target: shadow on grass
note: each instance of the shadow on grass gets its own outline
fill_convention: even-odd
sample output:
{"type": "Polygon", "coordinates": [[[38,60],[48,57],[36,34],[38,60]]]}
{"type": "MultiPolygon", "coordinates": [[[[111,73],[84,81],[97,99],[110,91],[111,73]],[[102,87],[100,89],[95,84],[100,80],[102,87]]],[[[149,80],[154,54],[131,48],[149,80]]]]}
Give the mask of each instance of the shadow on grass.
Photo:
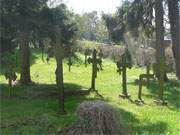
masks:
{"type": "MultiPolygon", "coordinates": [[[[24,98],[37,98],[37,97],[41,98],[45,98],[57,96],[59,91],[56,84],[31,84],[33,85],[24,86],[18,85],[16,86],[11,90],[12,94],[12,98],[17,98],[15,97],[24,98]]],[[[65,86],[65,96],[72,96],[85,95],[89,94],[89,93],[88,89],[76,84],[70,83],[65,83],[64,88],[65,86]]],[[[1,96],[3,98],[7,98],[9,95],[9,86],[6,84],[0,84],[1,96]]]]}
{"type": "MultiPolygon", "coordinates": [[[[173,107],[167,106],[171,109],[176,109],[180,107],[179,98],[180,100],[180,82],[176,80],[169,80],[169,81],[165,83],[164,88],[164,97],[166,101],[167,99],[168,104],[172,106],[173,107]]],[[[157,95],[159,87],[158,88],[158,83],[156,82],[152,82],[149,88],[149,91],[152,93],[157,95]]]]}
{"type": "Polygon", "coordinates": [[[142,121],[140,122],[133,113],[123,110],[125,109],[118,108],[118,112],[120,113],[122,121],[121,119],[121,125],[124,125],[126,131],[127,130],[129,133],[134,134],[153,134],[151,135],[160,134],[166,134],[167,132],[167,124],[164,122],[159,121],[155,123],[152,123],[146,120],[142,122],[142,121]],[[126,129],[127,128],[129,129],[126,129]]]}
{"type": "MultiPolygon", "coordinates": [[[[13,103],[11,103],[11,99],[6,99],[8,86],[7,84],[1,84],[1,95],[3,103],[2,102],[3,108],[3,117],[7,113],[11,113],[10,118],[8,118],[9,123],[2,124],[4,132],[6,130],[17,130],[20,134],[23,130],[22,127],[30,127],[34,129],[34,133],[45,134],[53,134],[58,132],[59,128],[63,129],[64,128],[71,125],[76,120],[75,111],[78,105],[83,101],[88,100],[88,101],[95,100],[103,100],[96,97],[88,97],[84,95],[81,95],[77,92],[76,94],[68,93],[65,99],[65,108],[68,114],[65,116],[61,116],[57,114],[58,110],[58,104],[56,96],[51,94],[58,91],[58,90],[55,84],[38,84],[26,86],[16,86],[14,89],[14,95],[13,100],[12,98],[13,103]],[[24,111],[25,116],[21,117],[20,118],[18,114],[22,111],[24,111]],[[57,123],[60,123],[60,127],[57,126],[57,123]],[[10,112],[5,112],[8,110],[13,110],[10,112]],[[41,115],[46,111],[46,115],[41,115]],[[10,102],[11,106],[7,106],[10,102]],[[35,116],[34,112],[38,112],[35,116]],[[17,121],[13,119],[16,117],[17,121]],[[28,106],[25,110],[25,106],[28,106]],[[49,127],[54,127],[50,129],[49,127]],[[17,103],[18,105],[18,110],[17,107],[17,103]],[[48,117],[49,119],[45,118],[48,117]],[[30,114],[33,113],[33,115],[30,114]],[[38,124],[38,129],[37,127],[38,124]]],[[[122,119],[122,123],[125,134],[128,130],[128,133],[135,134],[135,133],[140,134],[148,133],[155,134],[165,134],[167,130],[167,124],[162,122],[152,123],[146,120],[143,123],[138,120],[134,114],[125,110],[121,108],[117,108],[120,115],[122,119]]],[[[65,91],[73,90],[75,91],[84,89],[82,86],[69,83],[65,83],[65,91]]],[[[108,102],[108,100],[106,99],[102,101],[108,102]]]]}
{"type": "Polygon", "coordinates": [[[59,107],[57,95],[54,95],[58,90],[55,84],[39,84],[24,86],[16,86],[13,90],[14,92],[12,98],[7,98],[8,92],[8,84],[0,84],[1,88],[0,91],[2,99],[2,118],[2,123],[0,123],[0,127],[2,131],[5,135],[7,130],[10,134],[14,134],[14,132],[19,132],[16,134],[24,134],[24,129],[29,129],[33,128],[33,132],[27,130],[25,134],[54,134],[58,132],[58,130],[68,126],[76,120],[75,111],[77,107],[82,101],[89,100],[89,101],[94,100],[101,100],[97,97],[90,97],[85,95],[88,93],[80,94],[79,91],[80,90],[84,92],[86,89],[79,85],[68,83],[65,84],[66,97],[65,98],[65,109],[68,114],[63,116],[58,114],[59,107]],[[68,92],[73,90],[75,93],[68,92]],[[23,112],[23,115],[19,115],[19,114],[23,112]]]}
{"type": "MultiPolygon", "coordinates": [[[[180,99],[180,81],[174,80],[170,80],[167,82],[165,82],[164,87],[164,97],[165,99],[168,103],[167,107],[170,109],[175,110],[177,110],[180,106],[179,100],[177,99],[180,99]]],[[[159,88],[158,83],[157,81],[151,81],[149,87],[147,89],[150,93],[151,94],[146,95],[142,93],[142,97],[145,96],[149,98],[155,98],[157,97],[159,88]]],[[[136,86],[138,85],[134,82],[128,83],[130,85],[136,85],[136,86]]],[[[143,87],[146,87],[144,84],[143,87]]]]}

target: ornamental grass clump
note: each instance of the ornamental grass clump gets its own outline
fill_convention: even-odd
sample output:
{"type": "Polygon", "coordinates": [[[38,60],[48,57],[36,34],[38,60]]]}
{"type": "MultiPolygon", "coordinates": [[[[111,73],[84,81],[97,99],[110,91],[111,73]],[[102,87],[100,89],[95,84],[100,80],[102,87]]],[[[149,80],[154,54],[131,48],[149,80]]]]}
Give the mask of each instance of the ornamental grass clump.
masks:
{"type": "Polygon", "coordinates": [[[84,134],[88,134],[105,135],[118,135],[122,134],[121,131],[121,127],[119,119],[119,117],[115,108],[112,106],[104,102],[100,101],[85,101],[79,105],[76,111],[76,114],[78,118],[80,121],[81,130],[84,134]]]}

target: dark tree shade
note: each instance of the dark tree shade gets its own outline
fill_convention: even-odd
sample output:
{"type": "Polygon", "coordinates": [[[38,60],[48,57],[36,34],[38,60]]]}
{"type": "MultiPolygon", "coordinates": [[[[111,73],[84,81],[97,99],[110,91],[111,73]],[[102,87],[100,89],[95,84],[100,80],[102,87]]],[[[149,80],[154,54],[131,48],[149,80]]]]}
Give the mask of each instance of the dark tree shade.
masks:
{"type": "Polygon", "coordinates": [[[49,45],[52,51],[52,56],[55,56],[56,62],[57,64],[55,73],[56,77],[56,83],[59,90],[59,111],[61,114],[65,114],[64,95],[64,88],[63,69],[63,60],[65,51],[63,50],[66,48],[70,49],[71,45],[73,45],[75,40],[76,31],[77,31],[76,25],[73,21],[72,19],[72,15],[68,9],[67,10],[66,5],[62,4],[60,4],[60,5],[54,8],[44,8],[41,13],[41,17],[42,17],[44,24],[42,25],[47,27],[42,31],[40,32],[44,33],[44,37],[49,38],[51,41],[49,45]]]}
{"type": "MultiPolygon", "coordinates": [[[[169,17],[171,29],[172,46],[172,48],[176,64],[176,75],[179,80],[180,78],[180,37],[179,39],[180,35],[180,9],[179,11],[180,6],[178,6],[178,0],[168,0],[168,1],[169,17]]],[[[179,2],[180,4],[180,1],[179,2]]]]}

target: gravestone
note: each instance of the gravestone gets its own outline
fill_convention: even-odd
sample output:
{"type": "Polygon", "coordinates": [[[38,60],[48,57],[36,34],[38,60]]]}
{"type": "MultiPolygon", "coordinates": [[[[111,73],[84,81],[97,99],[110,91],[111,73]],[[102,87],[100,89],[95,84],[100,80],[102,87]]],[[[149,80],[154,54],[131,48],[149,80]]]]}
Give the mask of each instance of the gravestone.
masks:
{"type": "MultiPolygon", "coordinates": [[[[154,74],[149,74],[149,71],[148,74],[141,74],[139,77],[139,86],[138,99],[134,101],[138,104],[142,104],[145,102],[143,101],[141,95],[142,97],[142,89],[143,83],[143,79],[145,79],[149,80],[151,78],[155,79],[154,78],[154,74]]],[[[147,81],[146,85],[148,86],[149,84],[147,81]]]]}
{"type": "Polygon", "coordinates": [[[8,71],[5,73],[5,77],[7,81],[8,79],[9,91],[9,97],[11,97],[11,93],[13,88],[12,82],[16,80],[17,78],[17,76],[14,70],[12,69],[8,71]]]}
{"type": "Polygon", "coordinates": [[[122,94],[121,94],[118,96],[125,98],[127,98],[131,95],[128,95],[127,88],[127,77],[126,72],[128,67],[130,69],[132,66],[132,61],[131,56],[128,50],[129,49],[125,49],[125,51],[121,56],[121,57],[117,63],[116,64],[118,69],[117,72],[119,72],[120,76],[122,72],[122,85],[123,91],[122,89],[122,94]]]}
{"type": "Polygon", "coordinates": [[[97,76],[97,72],[99,71],[98,64],[102,63],[101,59],[99,58],[97,58],[97,53],[96,49],[93,50],[92,59],[90,56],[87,61],[88,61],[89,64],[92,64],[92,75],[91,86],[90,90],[96,90],[95,87],[95,80],[97,76]]]}

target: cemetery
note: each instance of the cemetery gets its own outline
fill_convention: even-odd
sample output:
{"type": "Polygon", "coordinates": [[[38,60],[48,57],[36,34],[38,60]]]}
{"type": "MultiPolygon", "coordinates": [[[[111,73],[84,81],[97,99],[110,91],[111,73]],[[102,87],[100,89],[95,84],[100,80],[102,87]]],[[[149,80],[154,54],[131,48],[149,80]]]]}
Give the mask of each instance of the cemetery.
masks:
{"type": "Polygon", "coordinates": [[[106,13],[99,15],[99,11],[77,13],[68,7],[68,2],[59,0],[32,1],[34,0],[10,1],[2,0],[2,23],[0,27],[2,31],[1,40],[1,51],[0,56],[1,60],[0,73],[0,134],[5,135],[34,135],[38,134],[67,135],[170,135],[179,135],[180,79],[180,38],[176,35],[180,35],[180,29],[175,29],[174,26],[180,28],[179,9],[180,2],[168,0],[164,4],[165,0],[149,1],[127,0],[119,2],[121,3],[114,12],[110,14],[106,13]],[[162,23],[167,11],[168,13],[167,18],[169,27],[162,23]]]}

